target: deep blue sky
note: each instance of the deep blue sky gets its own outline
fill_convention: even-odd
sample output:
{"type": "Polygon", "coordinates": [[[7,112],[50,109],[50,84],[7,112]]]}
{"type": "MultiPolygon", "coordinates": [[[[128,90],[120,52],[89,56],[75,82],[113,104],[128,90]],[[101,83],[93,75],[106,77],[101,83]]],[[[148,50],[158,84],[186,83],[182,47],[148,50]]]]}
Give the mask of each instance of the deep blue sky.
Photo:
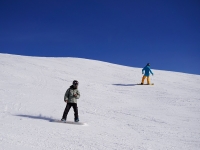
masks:
{"type": "Polygon", "coordinates": [[[5,53],[34,56],[73,57],[85,58],[98,60],[134,67],[143,67],[150,61],[152,69],[175,71],[196,74],[200,74],[200,0],[0,0],[0,53],[5,53]]]}

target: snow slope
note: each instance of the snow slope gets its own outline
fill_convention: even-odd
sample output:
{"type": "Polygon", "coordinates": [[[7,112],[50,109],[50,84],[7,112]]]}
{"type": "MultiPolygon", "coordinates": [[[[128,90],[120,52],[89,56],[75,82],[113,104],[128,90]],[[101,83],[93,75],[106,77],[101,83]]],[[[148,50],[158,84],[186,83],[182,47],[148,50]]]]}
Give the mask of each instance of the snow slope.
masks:
{"type": "MultiPolygon", "coordinates": [[[[155,85],[153,86],[147,86],[135,85],[140,82],[142,77],[141,68],[135,68],[117,65],[99,61],[76,58],[55,58],[33,57],[4,54],[0,54],[0,150],[44,150],[48,149],[55,150],[110,150],[114,149],[125,150],[200,150],[200,76],[196,75],[165,71],[161,71],[152,69],[155,75],[151,78],[155,85]],[[79,88],[81,96],[78,101],[80,121],[89,124],[86,126],[50,122],[54,119],[61,119],[65,106],[63,99],[65,91],[71,84],[74,79],[79,81],[79,88]]],[[[68,115],[68,120],[73,120],[73,108],[68,115]]]]}

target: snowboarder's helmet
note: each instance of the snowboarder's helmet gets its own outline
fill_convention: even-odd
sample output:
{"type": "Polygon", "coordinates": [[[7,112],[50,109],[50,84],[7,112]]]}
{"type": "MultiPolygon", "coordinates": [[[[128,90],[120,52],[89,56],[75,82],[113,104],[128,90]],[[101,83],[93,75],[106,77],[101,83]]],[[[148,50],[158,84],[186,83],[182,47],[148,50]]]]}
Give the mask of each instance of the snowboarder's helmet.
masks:
{"type": "Polygon", "coordinates": [[[150,66],[150,63],[147,63],[147,66],[150,66]]]}
{"type": "Polygon", "coordinates": [[[78,86],[78,81],[76,80],[74,80],[73,83],[74,86],[78,86]]]}

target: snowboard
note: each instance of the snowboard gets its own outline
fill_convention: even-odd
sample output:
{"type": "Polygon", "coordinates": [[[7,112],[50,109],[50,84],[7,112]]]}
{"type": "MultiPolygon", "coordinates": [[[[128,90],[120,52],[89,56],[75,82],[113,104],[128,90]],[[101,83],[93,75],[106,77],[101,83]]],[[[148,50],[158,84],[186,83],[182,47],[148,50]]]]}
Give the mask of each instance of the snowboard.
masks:
{"type": "Polygon", "coordinates": [[[143,84],[139,83],[136,85],[154,85],[154,83],[148,84],[143,84]]]}
{"type": "Polygon", "coordinates": [[[60,120],[54,120],[51,122],[61,123],[68,124],[81,125],[87,125],[87,123],[80,122],[68,121],[64,122],[60,120]]]}

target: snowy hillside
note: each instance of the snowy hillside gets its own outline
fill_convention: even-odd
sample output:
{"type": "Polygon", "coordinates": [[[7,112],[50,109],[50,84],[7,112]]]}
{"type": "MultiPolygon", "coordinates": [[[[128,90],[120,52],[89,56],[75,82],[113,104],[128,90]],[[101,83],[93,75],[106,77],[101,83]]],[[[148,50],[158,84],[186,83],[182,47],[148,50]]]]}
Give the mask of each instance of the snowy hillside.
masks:
{"type": "MultiPolygon", "coordinates": [[[[45,150],[49,149],[54,150],[110,150],[114,149],[125,150],[200,150],[200,76],[196,75],[165,71],[154,70],[152,65],[152,70],[155,75],[150,80],[156,85],[148,86],[135,85],[141,82],[142,75],[141,68],[135,68],[123,66],[92,60],[76,58],[48,58],[23,56],[4,54],[0,54],[0,150],[45,150]],[[75,79],[79,81],[79,89],[82,96],[78,100],[79,116],[81,122],[86,122],[87,126],[50,122],[54,119],[61,119],[64,109],[66,105],[63,100],[64,94],[67,89],[75,79]]],[[[73,108],[68,115],[68,120],[73,120],[73,108]]]]}

